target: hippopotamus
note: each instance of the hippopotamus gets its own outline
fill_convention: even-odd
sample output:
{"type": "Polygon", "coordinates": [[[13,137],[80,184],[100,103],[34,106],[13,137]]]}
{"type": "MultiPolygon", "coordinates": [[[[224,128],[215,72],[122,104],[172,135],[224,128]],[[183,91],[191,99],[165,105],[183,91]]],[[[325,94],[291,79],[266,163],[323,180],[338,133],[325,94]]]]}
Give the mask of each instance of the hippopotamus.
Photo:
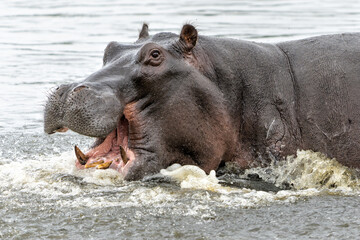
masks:
{"type": "Polygon", "coordinates": [[[120,172],[126,180],[139,180],[173,164],[196,165],[208,173],[227,162],[232,162],[241,169],[259,166],[283,159],[289,155],[296,154],[297,149],[308,149],[326,154],[330,158],[335,158],[344,165],[353,168],[360,168],[360,33],[351,33],[321,36],[272,44],[198,35],[197,29],[192,24],[184,24],[179,34],[165,32],[149,35],[148,25],[144,24],[136,41],[130,45],[111,41],[104,50],[103,67],[82,81],[58,86],[49,96],[44,111],[44,131],[49,134],[70,129],[80,134],[96,138],[94,145],[85,154],[75,145],[76,165],[80,168],[112,168],[120,172]]]}

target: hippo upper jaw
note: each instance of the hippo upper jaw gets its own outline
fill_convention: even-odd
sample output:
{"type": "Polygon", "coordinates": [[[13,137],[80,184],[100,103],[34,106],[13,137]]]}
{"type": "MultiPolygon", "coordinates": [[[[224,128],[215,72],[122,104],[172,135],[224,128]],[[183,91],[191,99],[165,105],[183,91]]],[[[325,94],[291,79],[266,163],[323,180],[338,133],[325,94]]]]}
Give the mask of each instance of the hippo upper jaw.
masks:
{"type": "Polygon", "coordinates": [[[44,109],[44,129],[46,133],[51,134],[57,132],[63,132],[69,129],[80,134],[92,137],[104,138],[115,129],[124,109],[124,104],[122,104],[116,92],[109,85],[101,85],[94,83],[84,81],[84,82],[60,86],[52,93],[50,95],[44,109]]]}

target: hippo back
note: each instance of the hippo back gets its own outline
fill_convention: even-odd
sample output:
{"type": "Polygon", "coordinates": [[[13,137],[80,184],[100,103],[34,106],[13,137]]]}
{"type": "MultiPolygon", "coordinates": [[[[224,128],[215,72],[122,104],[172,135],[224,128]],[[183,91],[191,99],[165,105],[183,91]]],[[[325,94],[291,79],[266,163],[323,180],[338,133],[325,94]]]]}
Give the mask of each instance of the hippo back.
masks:
{"type": "Polygon", "coordinates": [[[302,148],[326,153],[330,157],[335,157],[340,162],[348,166],[356,167],[360,167],[360,123],[359,119],[360,115],[360,76],[360,34],[338,34],[311,38],[295,41],[293,41],[277,44],[286,54],[289,60],[293,74],[295,93],[296,109],[298,122],[301,132],[302,148]]]}

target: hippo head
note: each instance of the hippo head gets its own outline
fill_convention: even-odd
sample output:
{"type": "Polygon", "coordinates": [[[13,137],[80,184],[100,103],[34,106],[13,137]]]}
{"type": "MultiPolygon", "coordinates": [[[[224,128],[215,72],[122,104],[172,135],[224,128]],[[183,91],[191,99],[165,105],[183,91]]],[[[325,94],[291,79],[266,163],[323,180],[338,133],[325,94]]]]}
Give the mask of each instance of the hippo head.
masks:
{"type": "Polygon", "coordinates": [[[202,47],[195,28],[188,24],[183,26],[180,36],[172,33],[159,33],[150,37],[145,23],[135,44],[122,44],[110,41],[104,52],[103,67],[81,82],[61,85],[51,93],[45,107],[44,120],[44,128],[46,133],[62,132],[69,129],[83,135],[96,137],[95,143],[87,153],[83,153],[75,146],[77,168],[95,167],[100,168],[113,168],[123,174],[125,179],[130,180],[140,179],[147,175],[156,173],[174,163],[197,165],[207,172],[218,167],[221,162],[232,158],[235,137],[223,94],[211,78],[211,62],[202,47]]]}

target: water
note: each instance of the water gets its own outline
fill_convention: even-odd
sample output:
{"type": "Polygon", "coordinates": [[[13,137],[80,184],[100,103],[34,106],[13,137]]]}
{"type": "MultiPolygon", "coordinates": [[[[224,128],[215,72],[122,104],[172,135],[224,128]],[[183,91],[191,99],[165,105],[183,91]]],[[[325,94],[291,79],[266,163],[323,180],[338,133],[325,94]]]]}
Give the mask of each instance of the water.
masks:
{"type": "Polygon", "coordinates": [[[150,23],[150,33],[165,31],[179,32],[183,23],[190,22],[196,25],[201,34],[268,42],[276,42],[323,34],[360,31],[360,1],[274,1],[161,1],[72,1],[68,0],[48,1],[5,0],[0,2],[0,49],[2,57],[0,67],[0,239],[252,239],[354,239],[360,235],[359,185],[358,174],[314,153],[300,151],[297,159],[289,158],[287,162],[276,164],[265,169],[252,169],[240,176],[226,175],[219,179],[212,176],[199,175],[198,170],[182,168],[168,174],[177,176],[157,177],[141,182],[124,182],[116,172],[109,170],[93,170],[79,171],[75,169],[72,148],[76,144],[85,149],[94,140],[71,133],[48,136],[43,133],[42,112],[48,90],[59,84],[81,80],[101,67],[103,50],[109,41],[131,42],[135,40],[143,21],[150,23]],[[255,181],[257,175],[268,182],[255,181]],[[243,180],[249,176],[255,176],[254,180],[243,180]]]}

